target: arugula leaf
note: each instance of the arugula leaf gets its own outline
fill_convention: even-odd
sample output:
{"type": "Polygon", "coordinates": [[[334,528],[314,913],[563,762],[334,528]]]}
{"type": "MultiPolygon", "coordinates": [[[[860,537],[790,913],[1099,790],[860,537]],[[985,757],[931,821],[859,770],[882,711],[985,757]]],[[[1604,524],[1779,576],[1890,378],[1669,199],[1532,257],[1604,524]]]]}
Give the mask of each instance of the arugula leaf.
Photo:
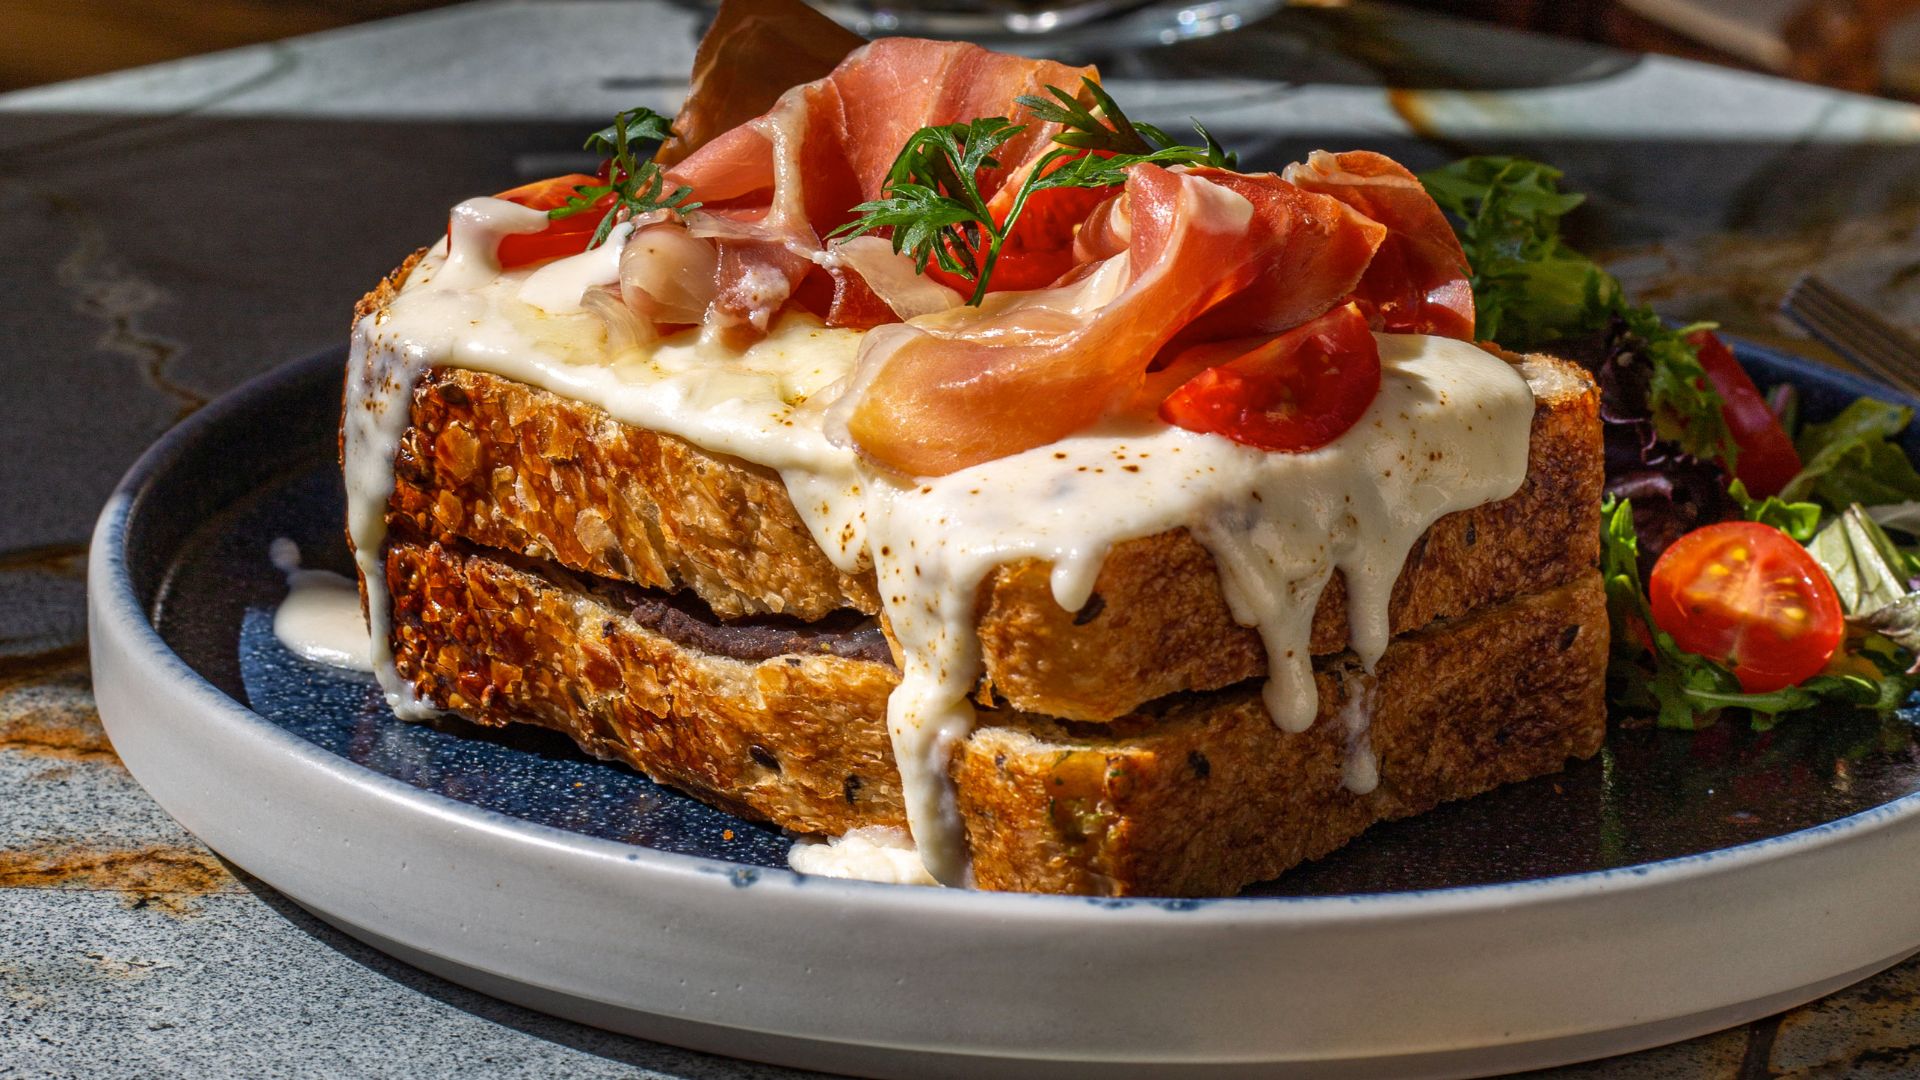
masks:
{"type": "Polygon", "coordinates": [[[1847,615],[1869,615],[1907,596],[1911,591],[1904,557],[1883,530],[1856,503],[1816,535],[1806,548],[1828,575],[1847,615]]]}
{"type": "Polygon", "coordinates": [[[594,248],[605,242],[618,221],[658,210],[667,209],[686,212],[702,204],[688,201],[693,193],[691,188],[683,185],[667,192],[665,170],[652,161],[640,161],[635,150],[636,144],[663,141],[674,134],[667,118],[644,107],[618,113],[613,124],[589,136],[584,148],[604,154],[608,157],[607,180],[599,184],[577,186],[565,204],[547,211],[551,221],[593,211],[608,194],[614,196],[587,247],[594,248]]]}
{"type": "Polygon", "coordinates": [[[1797,685],[1765,693],[1691,691],[1690,696],[1702,705],[1718,708],[1745,708],[1770,719],[1763,722],[1756,715],[1755,730],[1767,730],[1774,726],[1772,718],[1782,714],[1819,706],[1843,705],[1883,712],[1899,709],[1914,692],[1915,682],[1896,674],[1878,679],[1857,675],[1822,674],[1812,677],[1797,685]]]}
{"type": "Polygon", "coordinates": [[[1470,157],[1419,176],[1437,203],[1460,222],[1456,230],[1470,264],[1479,335],[1521,349],[1536,348],[1556,339],[1596,329],[1588,321],[1592,308],[1610,306],[1618,292],[1617,283],[1591,260],[1566,245],[1559,236],[1561,218],[1585,201],[1585,196],[1558,190],[1562,172],[1540,163],[1509,157],[1470,157]]]}
{"type": "Polygon", "coordinates": [[[1695,457],[1720,462],[1731,473],[1737,451],[1722,415],[1722,403],[1685,336],[1705,326],[1670,328],[1650,307],[1629,305],[1617,280],[1560,238],[1561,219],[1584,201],[1584,196],[1560,191],[1561,171],[1517,157],[1470,157],[1419,176],[1437,203],[1457,221],[1456,232],[1470,263],[1478,334],[1519,350],[1542,348],[1553,342],[1611,330],[1609,335],[1649,363],[1648,399],[1659,435],[1695,457]]]}
{"type": "Polygon", "coordinates": [[[1860,398],[1827,423],[1806,425],[1796,444],[1804,467],[1782,490],[1782,497],[1791,500],[1815,499],[1837,509],[1858,503],[1871,506],[1920,499],[1920,476],[1902,448],[1892,440],[1912,421],[1911,409],[1870,398],[1860,398]]]}
{"type": "Polygon", "coordinates": [[[1788,502],[1777,496],[1769,496],[1763,500],[1753,500],[1742,481],[1735,478],[1728,487],[1728,494],[1741,508],[1746,520],[1769,525],[1779,529],[1803,545],[1812,540],[1817,530],[1822,512],[1817,504],[1801,502],[1788,502]]]}

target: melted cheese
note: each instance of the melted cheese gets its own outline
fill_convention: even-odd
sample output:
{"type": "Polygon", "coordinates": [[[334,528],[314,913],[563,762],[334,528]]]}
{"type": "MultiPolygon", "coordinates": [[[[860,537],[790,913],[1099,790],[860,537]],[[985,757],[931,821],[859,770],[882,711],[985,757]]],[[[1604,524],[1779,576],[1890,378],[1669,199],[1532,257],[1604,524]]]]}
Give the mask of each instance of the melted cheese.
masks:
{"type": "Polygon", "coordinates": [[[370,641],[362,614],[358,587],[354,581],[331,571],[301,569],[298,545],[285,537],[275,540],[269,553],[274,565],[286,575],[289,593],[276,608],[272,627],[277,640],[291,652],[311,662],[352,671],[369,672],[373,670],[369,652],[370,641]]]}
{"type": "MultiPolygon", "coordinates": [[[[947,885],[969,880],[962,826],[946,767],[976,721],[969,696],[982,671],[974,617],[976,591],[995,566],[1029,557],[1051,562],[1053,597],[1068,611],[1084,607],[1107,551],[1117,542],[1185,526],[1214,555],[1234,618],[1259,630],[1271,664],[1264,696],[1275,722],[1290,732],[1307,728],[1318,712],[1308,645],[1317,597],[1336,569],[1347,579],[1353,649],[1369,672],[1388,644],[1388,599],[1411,546],[1441,515],[1511,495],[1525,478],[1534,395],[1515,368],[1468,343],[1441,338],[1381,334],[1382,391],[1356,426],[1328,446],[1303,454],[1269,453],[1158,423],[1106,427],[934,479],[911,481],[867,469],[853,452],[829,439],[826,407],[843,389],[864,335],[823,327],[806,315],[784,315],[767,338],[739,354],[705,344],[695,331],[610,356],[597,318],[572,311],[563,293],[605,280],[624,240],[529,273],[487,266],[497,236],[527,224],[512,204],[473,199],[456,216],[452,240],[423,259],[389,309],[355,327],[345,427],[350,529],[369,590],[372,664],[396,712],[415,717],[425,708],[392,668],[380,561],[393,461],[414,381],[430,366],[452,366],[492,372],[602,407],[617,419],[776,469],[817,542],[843,570],[872,564],[901,658],[901,682],[889,700],[888,721],[913,837],[928,872],[947,885]]],[[[1372,691],[1355,686],[1347,713],[1348,787],[1368,791],[1377,780],[1365,734],[1372,691]]]]}
{"type": "Polygon", "coordinates": [[[801,874],[902,884],[936,885],[919,856],[912,838],[902,829],[880,826],[853,828],[847,834],[823,840],[800,840],[789,851],[789,866],[801,874]]]}

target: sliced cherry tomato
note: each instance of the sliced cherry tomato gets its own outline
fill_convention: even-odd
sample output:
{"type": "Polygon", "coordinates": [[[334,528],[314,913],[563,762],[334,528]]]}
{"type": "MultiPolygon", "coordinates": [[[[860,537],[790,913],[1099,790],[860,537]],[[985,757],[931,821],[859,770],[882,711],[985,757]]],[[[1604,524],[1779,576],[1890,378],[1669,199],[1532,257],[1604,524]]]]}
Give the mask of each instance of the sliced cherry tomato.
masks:
{"type": "Polygon", "coordinates": [[[1190,430],[1216,433],[1263,450],[1300,452],[1326,445],[1358,422],[1379,392],[1382,375],[1378,346],[1359,307],[1349,303],[1295,329],[1259,343],[1220,364],[1207,368],[1178,387],[1160,404],[1161,419],[1190,430]]]}
{"type": "Polygon", "coordinates": [[[1753,522],[1724,522],[1695,529],[1671,545],[1656,562],[1648,585],[1653,619],[1682,649],[1729,664],[1740,684],[1747,692],[1766,692],[1794,685],[1822,671],[1839,645],[1845,633],[1842,609],[1830,579],[1805,548],[1777,528],[1753,522]]]}
{"type": "Polygon", "coordinates": [[[1726,344],[1710,331],[1701,331],[1687,338],[1696,347],[1702,367],[1723,402],[1722,413],[1738,453],[1734,472],[1754,497],[1777,495],[1803,467],[1796,449],[1759,391],[1726,344]]]}
{"type": "MultiPolygon", "coordinates": [[[[1002,246],[989,282],[989,292],[1039,289],[1048,286],[1072,268],[1075,263],[1073,248],[1075,232],[1096,206],[1113,196],[1117,188],[1053,188],[1032,193],[1002,246]]],[[[1005,221],[1024,175],[1016,174],[988,199],[988,209],[997,223],[1005,221]]],[[[973,293],[974,284],[929,262],[926,275],[968,297],[973,293]]],[[[1061,159],[1052,169],[1063,167],[1069,159],[1061,159]]]]}
{"type": "MultiPolygon", "coordinates": [[[[585,251],[604,213],[589,211],[550,221],[546,229],[538,233],[509,235],[502,238],[496,254],[503,269],[576,254],[585,251]]],[[[533,182],[499,193],[494,197],[539,210],[550,210],[564,205],[578,186],[603,183],[603,178],[585,174],[570,174],[533,182]]],[[[613,198],[609,195],[600,201],[610,207],[613,198]]]]}

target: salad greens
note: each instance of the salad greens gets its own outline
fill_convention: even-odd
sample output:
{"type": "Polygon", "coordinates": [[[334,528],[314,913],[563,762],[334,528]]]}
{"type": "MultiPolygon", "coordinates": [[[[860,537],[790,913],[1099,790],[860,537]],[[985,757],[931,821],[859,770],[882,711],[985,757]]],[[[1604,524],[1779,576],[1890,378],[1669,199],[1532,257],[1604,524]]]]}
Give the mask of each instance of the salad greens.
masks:
{"type": "Polygon", "coordinates": [[[1847,615],[1866,615],[1897,602],[1912,592],[1909,562],[1884,531],[1856,504],[1831,521],[1806,546],[1827,573],[1847,615]]]}
{"type": "MultiPolygon", "coordinates": [[[[1508,157],[1475,157],[1420,175],[1423,184],[1452,219],[1470,264],[1479,335],[1515,349],[1551,349],[1588,366],[1600,388],[1606,447],[1607,496],[1602,508],[1602,560],[1614,645],[1609,681],[1611,699],[1626,710],[1652,715],[1661,727],[1692,729],[1712,724],[1723,709],[1746,709],[1755,729],[1771,728],[1783,715],[1821,705],[1893,711],[1920,688],[1920,554],[1895,544],[1875,518],[1920,536],[1920,474],[1895,440],[1912,420],[1911,409],[1863,398],[1826,423],[1807,424],[1795,444],[1804,467],[1779,494],[1756,499],[1732,475],[1736,451],[1722,405],[1689,338],[1703,326],[1670,327],[1648,306],[1629,304],[1618,281],[1561,237],[1561,221],[1584,197],[1560,191],[1561,172],[1539,163],[1508,157]],[[1847,619],[1847,635],[1822,673],[1768,693],[1746,693],[1728,665],[1684,650],[1654,621],[1644,576],[1658,553],[1684,532],[1718,521],[1741,518],[1771,526],[1800,543],[1833,581],[1847,619]]],[[[1792,397],[1780,394],[1775,411],[1791,434],[1792,397]]]]}
{"type": "Polygon", "coordinates": [[[1535,349],[1568,339],[1606,334],[1632,342],[1632,352],[1648,363],[1647,388],[1658,433],[1692,456],[1732,463],[1735,453],[1719,400],[1686,336],[1706,326],[1670,327],[1649,307],[1628,304],[1619,282],[1588,257],[1570,248],[1560,236],[1561,219],[1584,201],[1584,196],[1559,191],[1560,171],[1539,163],[1510,157],[1472,157],[1420,175],[1421,180],[1438,204],[1458,221],[1457,232],[1472,269],[1478,335],[1516,349],[1535,349]]]}
{"type": "Polygon", "coordinates": [[[1790,499],[1812,498],[1836,510],[1857,503],[1868,506],[1920,500],[1920,476],[1903,450],[1892,441],[1912,421],[1911,409],[1862,397],[1826,424],[1809,424],[1796,443],[1805,466],[1781,494],[1790,499]]]}
{"type": "Polygon", "coordinates": [[[1914,605],[1886,615],[1887,630],[1863,621],[1827,671],[1793,686],[1765,693],[1745,693],[1731,671],[1720,663],[1681,649],[1671,635],[1656,627],[1638,567],[1638,548],[1630,503],[1608,497],[1602,508],[1602,568],[1615,646],[1609,672],[1610,698],[1629,710],[1653,714],[1659,726],[1691,730],[1713,724],[1720,709],[1749,709],[1755,730],[1769,730],[1781,715],[1817,706],[1869,708],[1880,712],[1900,708],[1920,687],[1920,675],[1912,674],[1914,642],[1920,641],[1920,592],[1906,595],[1914,605]]]}

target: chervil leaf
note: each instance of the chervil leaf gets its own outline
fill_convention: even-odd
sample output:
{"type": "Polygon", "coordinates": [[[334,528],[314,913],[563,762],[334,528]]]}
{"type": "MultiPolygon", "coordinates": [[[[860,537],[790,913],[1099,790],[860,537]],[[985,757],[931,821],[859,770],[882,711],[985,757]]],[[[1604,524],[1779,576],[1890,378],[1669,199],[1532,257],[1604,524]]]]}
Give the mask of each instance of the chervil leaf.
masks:
{"type": "MultiPolygon", "coordinates": [[[[1149,154],[1158,147],[1148,143],[1140,128],[1128,119],[1104,88],[1091,78],[1083,76],[1082,91],[1092,98],[1105,119],[1097,117],[1071,93],[1059,87],[1047,86],[1046,91],[1056,100],[1052,102],[1035,95],[1022,95],[1015,100],[1039,120],[1060,124],[1066,129],[1055,136],[1053,141],[1062,146],[1116,154],[1149,154]]],[[[1146,130],[1161,136],[1161,147],[1170,142],[1158,129],[1149,126],[1146,130]]]]}
{"type": "Polygon", "coordinates": [[[613,124],[589,136],[584,148],[610,157],[618,157],[630,144],[663,142],[674,135],[669,119],[647,108],[638,108],[618,114],[613,124]]]}
{"type": "Polygon", "coordinates": [[[1100,188],[1123,185],[1129,168],[1141,164],[1232,166],[1237,158],[1196,122],[1204,146],[1179,145],[1156,126],[1131,121],[1107,92],[1091,79],[1083,79],[1082,91],[1094,104],[1090,106],[1060,87],[1046,86],[1047,96],[1025,95],[1015,100],[1035,119],[1064,128],[1051,140],[1057,145],[1028,169],[1000,221],[996,219],[978,185],[981,172],[1001,167],[995,153],[1027,127],[999,116],[923,128],[910,135],[889,170],[879,198],[854,207],[855,218],[830,235],[848,238],[883,229],[890,230],[893,251],[910,256],[923,274],[929,262],[976,285],[968,304],[982,302],[1002,247],[1035,192],[1064,188],[1100,188]]]}
{"type": "Polygon", "coordinates": [[[921,128],[910,136],[888,171],[880,198],[854,207],[855,218],[830,234],[836,237],[853,237],[883,228],[892,230],[891,244],[895,252],[911,256],[919,273],[932,261],[946,271],[976,283],[970,303],[978,304],[984,295],[994,262],[1019,210],[1020,199],[1004,223],[997,223],[977,183],[980,172],[1000,167],[995,152],[1026,128],[1001,117],[986,117],[967,122],[921,128]]]}
{"type": "MultiPolygon", "coordinates": [[[[1108,92],[1097,82],[1083,75],[1082,92],[1093,99],[1098,115],[1066,90],[1052,86],[1045,87],[1054,100],[1026,94],[1015,100],[1037,119],[1062,125],[1066,129],[1053,137],[1056,144],[1122,160],[1121,167],[1146,161],[1158,164],[1191,164],[1230,168],[1237,164],[1237,156],[1227,151],[1197,120],[1192,122],[1204,145],[1196,146],[1182,145],[1157,126],[1129,119],[1108,92]]],[[[1057,183],[1051,186],[1111,186],[1091,183],[1077,185],[1057,183]]]]}
{"type": "Polygon", "coordinates": [[[691,202],[692,188],[681,185],[667,192],[665,171],[653,162],[638,159],[635,144],[660,141],[674,135],[667,119],[647,108],[638,108],[617,114],[614,124],[588,137],[585,147],[608,155],[606,183],[576,186],[572,197],[563,205],[548,211],[549,219],[560,219],[598,210],[603,199],[613,196],[589,244],[590,249],[604,243],[618,221],[665,209],[686,212],[702,204],[691,202]]]}

